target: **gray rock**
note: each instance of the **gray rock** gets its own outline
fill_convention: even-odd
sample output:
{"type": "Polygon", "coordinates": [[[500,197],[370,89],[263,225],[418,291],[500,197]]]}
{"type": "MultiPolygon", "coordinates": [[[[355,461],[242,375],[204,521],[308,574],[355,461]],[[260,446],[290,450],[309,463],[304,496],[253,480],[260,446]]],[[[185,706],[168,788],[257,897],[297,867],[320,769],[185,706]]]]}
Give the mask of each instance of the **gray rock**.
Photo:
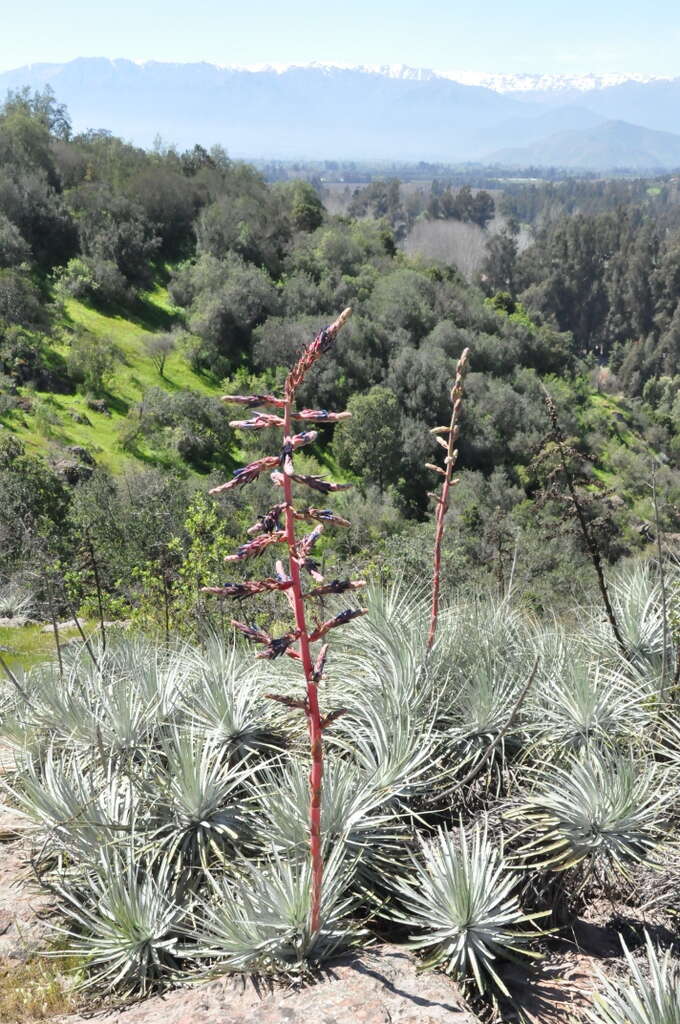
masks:
{"type": "Polygon", "coordinates": [[[79,462],[85,465],[93,467],[96,465],[96,461],[88,449],[82,446],[74,445],[67,448],[68,452],[79,462]]]}
{"type": "Polygon", "coordinates": [[[27,616],[17,615],[18,616],[6,617],[0,617],[0,627],[19,627],[30,626],[39,624],[38,620],[36,620],[27,616]]]}
{"type": "MultiPolygon", "coordinates": [[[[249,983],[239,985],[230,979],[179,989],[131,1007],[124,1015],[125,1024],[296,1024],[438,1024],[474,1024],[477,1019],[464,1009],[459,991],[449,979],[441,974],[418,972],[415,959],[407,952],[396,947],[384,946],[330,966],[324,977],[315,984],[299,988],[280,988],[258,995],[249,983]]],[[[104,1014],[98,1018],[99,1024],[112,1024],[122,1019],[119,1014],[104,1014]]],[[[64,1024],[84,1024],[84,1016],[63,1017],[64,1024]]]]}
{"type": "MultiPolygon", "coordinates": [[[[78,628],[74,619],[57,623],[57,630],[62,631],[74,629],[78,628]]],[[[51,623],[42,627],[41,633],[53,633],[53,626],[51,623]]]]}
{"type": "Polygon", "coordinates": [[[73,485],[81,481],[89,479],[93,472],[92,466],[80,462],[69,457],[56,460],[53,464],[54,470],[62,476],[68,483],[73,485]]]}
{"type": "Polygon", "coordinates": [[[111,414],[106,405],[106,402],[102,399],[88,399],[87,404],[88,408],[94,411],[110,416],[111,414]]]}

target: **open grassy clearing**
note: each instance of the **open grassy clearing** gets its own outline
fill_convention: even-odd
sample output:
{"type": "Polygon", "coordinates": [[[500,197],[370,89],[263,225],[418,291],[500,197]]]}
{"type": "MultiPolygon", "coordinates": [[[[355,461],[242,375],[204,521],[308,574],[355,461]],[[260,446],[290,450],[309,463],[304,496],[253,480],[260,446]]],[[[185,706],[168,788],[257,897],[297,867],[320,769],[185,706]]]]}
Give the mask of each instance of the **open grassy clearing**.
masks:
{"type": "MultiPolygon", "coordinates": [[[[55,658],[55,641],[53,629],[42,623],[38,625],[12,626],[0,626],[0,650],[9,666],[16,669],[25,670],[55,658]]],[[[59,638],[62,646],[81,642],[80,633],[76,625],[62,625],[59,629],[59,638]]],[[[86,636],[95,635],[99,624],[91,620],[82,619],[80,624],[86,636]]]]}

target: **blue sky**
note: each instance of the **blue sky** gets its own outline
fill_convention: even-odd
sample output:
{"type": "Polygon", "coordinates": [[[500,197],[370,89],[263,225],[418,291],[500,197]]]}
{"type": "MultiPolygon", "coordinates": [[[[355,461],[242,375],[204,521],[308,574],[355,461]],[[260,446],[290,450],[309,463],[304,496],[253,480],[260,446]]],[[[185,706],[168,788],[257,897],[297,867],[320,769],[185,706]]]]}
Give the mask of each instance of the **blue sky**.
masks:
{"type": "Polygon", "coordinates": [[[207,61],[225,64],[236,63],[334,61],[350,63],[402,63],[424,67],[481,71],[572,73],[627,71],[680,76],[680,5],[677,0],[650,0],[633,4],[626,0],[514,0],[486,0],[476,3],[447,0],[353,0],[330,4],[315,0],[149,0],[120,0],[115,6],[91,0],[26,0],[21,5],[4,0],[0,41],[0,71],[35,62],[64,61],[82,55],[170,61],[207,61]]]}

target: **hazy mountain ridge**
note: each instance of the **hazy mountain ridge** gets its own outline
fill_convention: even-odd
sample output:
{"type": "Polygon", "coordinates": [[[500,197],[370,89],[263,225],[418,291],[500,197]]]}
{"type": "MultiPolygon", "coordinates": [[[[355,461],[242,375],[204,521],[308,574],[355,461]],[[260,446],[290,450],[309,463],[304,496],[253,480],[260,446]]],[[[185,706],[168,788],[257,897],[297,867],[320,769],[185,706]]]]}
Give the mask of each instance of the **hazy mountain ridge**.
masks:
{"type": "MultiPolygon", "coordinates": [[[[9,88],[52,86],[58,98],[68,105],[77,131],[103,127],[148,147],[157,135],[181,148],[222,143],[234,157],[480,161],[500,151],[531,148],[534,165],[554,164],[554,136],[562,131],[591,133],[606,122],[626,122],[632,127],[668,133],[680,132],[680,80],[638,75],[514,75],[432,71],[403,65],[349,66],[329,64],[222,67],[207,63],[184,64],[82,57],[62,64],[35,64],[0,74],[0,96],[9,88]]],[[[639,151],[621,164],[621,131],[601,134],[599,144],[590,148],[602,161],[595,169],[641,166],[639,151]]],[[[676,167],[675,148],[668,139],[642,145],[661,158],[666,154],[673,160],[650,166],[676,167]]]]}
{"type": "Polygon", "coordinates": [[[588,130],[567,130],[556,133],[529,146],[504,149],[488,154],[488,161],[506,166],[524,167],[538,164],[575,169],[596,170],[604,166],[620,170],[655,171],[680,167],[680,135],[655,131],[621,121],[606,121],[588,130]]]}

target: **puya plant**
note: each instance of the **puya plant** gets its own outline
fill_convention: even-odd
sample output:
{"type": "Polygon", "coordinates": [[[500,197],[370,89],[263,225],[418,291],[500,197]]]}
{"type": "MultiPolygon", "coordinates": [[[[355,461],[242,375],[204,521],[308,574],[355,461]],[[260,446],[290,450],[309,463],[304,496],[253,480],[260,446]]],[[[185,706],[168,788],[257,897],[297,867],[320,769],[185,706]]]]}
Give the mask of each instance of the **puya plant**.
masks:
{"type": "Polygon", "coordinates": [[[497,847],[489,840],[486,821],[477,823],[468,838],[461,822],[458,829],[449,831],[440,827],[432,840],[421,840],[422,858],[413,858],[412,872],[406,879],[397,878],[392,885],[404,910],[394,912],[394,919],[417,931],[410,941],[410,946],[430,951],[424,966],[437,967],[463,981],[474,978],[480,995],[495,988],[507,996],[509,992],[497,970],[498,960],[519,959],[521,955],[537,959],[539,954],[527,948],[529,939],[538,937],[541,931],[532,923],[548,912],[524,914],[518,895],[519,879],[508,867],[501,847],[497,847]]]}
{"type": "Polygon", "coordinates": [[[639,963],[628,949],[622,938],[621,942],[628,970],[628,979],[607,979],[600,971],[602,986],[601,992],[594,994],[592,1008],[587,1011],[587,1019],[590,1024],[639,1024],[677,1024],[680,1020],[680,964],[673,959],[669,950],[662,955],[654,946],[649,935],[645,931],[646,963],[639,963]]]}
{"type": "Polygon", "coordinates": [[[469,349],[465,348],[458,360],[454,382],[450,393],[452,408],[451,417],[449,426],[437,426],[430,431],[436,436],[438,444],[446,450],[444,469],[433,463],[426,463],[426,467],[443,477],[441,494],[433,493],[429,495],[436,502],[432,593],[430,622],[427,641],[427,650],[431,649],[434,642],[438,623],[441,568],[441,553],[445,524],[445,518],[449,508],[448,499],[450,489],[459,482],[452,477],[458,456],[456,445],[460,432],[459,421],[461,417],[464,379],[468,367],[469,357],[469,349]]]}
{"type": "Polygon", "coordinates": [[[344,489],[350,485],[330,482],[323,477],[296,472],[294,464],[295,452],[317,440],[317,431],[306,429],[294,434],[294,423],[332,423],[352,415],[347,412],[331,412],[321,409],[294,409],[296,395],[310,369],[333,345],[338,333],[351,314],[349,307],[329,326],[321,330],[304,349],[286,378],[282,398],[271,394],[224,396],[224,401],[255,410],[267,405],[276,412],[255,411],[250,419],[231,421],[231,428],[249,430],[275,428],[283,432],[280,453],[262,457],[235,471],[232,479],[209,492],[216,495],[254,480],[262,473],[270,470],[272,482],[283,495],[248,531],[250,538],[226,561],[237,562],[256,557],[275,544],[287,548],[287,572],[282,561],[276,562],[276,574],[257,581],[234,582],[202,589],[223,598],[243,599],[264,592],[285,592],[294,616],[294,627],[277,638],[262,629],[233,619],[232,626],[263,649],[255,656],[271,660],[284,655],[299,662],[305,679],[305,695],[299,699],[271,693],[266,696],[287,706],[303,711],[307,719],[311,755],[309,829],[311,891],[309,924],[312,935],[320,931],[324,864],[321,834],[321,796],[323,773],[323,731],[345,711],[339,708],[322,715],[319,704],[319,685],[323,677],[328,645],[324,643],[314,659],[312,647],[332,630],[365,613],[365,609],[349,607],[325,621],[311,625],[305,603],[327,595],[349,593],[365,586],[364,581],[340,580],[325,582],[311,554],[326,525],[350,525],[327,508],[296,508],[293,502],[293,482],[324,494],[344,489]],[[295,527],[299,521],[315,524],[311,531],[298,538],[295,527]],[[305,591],[301,573],[308,573],[315,585],[305,591]]]}

